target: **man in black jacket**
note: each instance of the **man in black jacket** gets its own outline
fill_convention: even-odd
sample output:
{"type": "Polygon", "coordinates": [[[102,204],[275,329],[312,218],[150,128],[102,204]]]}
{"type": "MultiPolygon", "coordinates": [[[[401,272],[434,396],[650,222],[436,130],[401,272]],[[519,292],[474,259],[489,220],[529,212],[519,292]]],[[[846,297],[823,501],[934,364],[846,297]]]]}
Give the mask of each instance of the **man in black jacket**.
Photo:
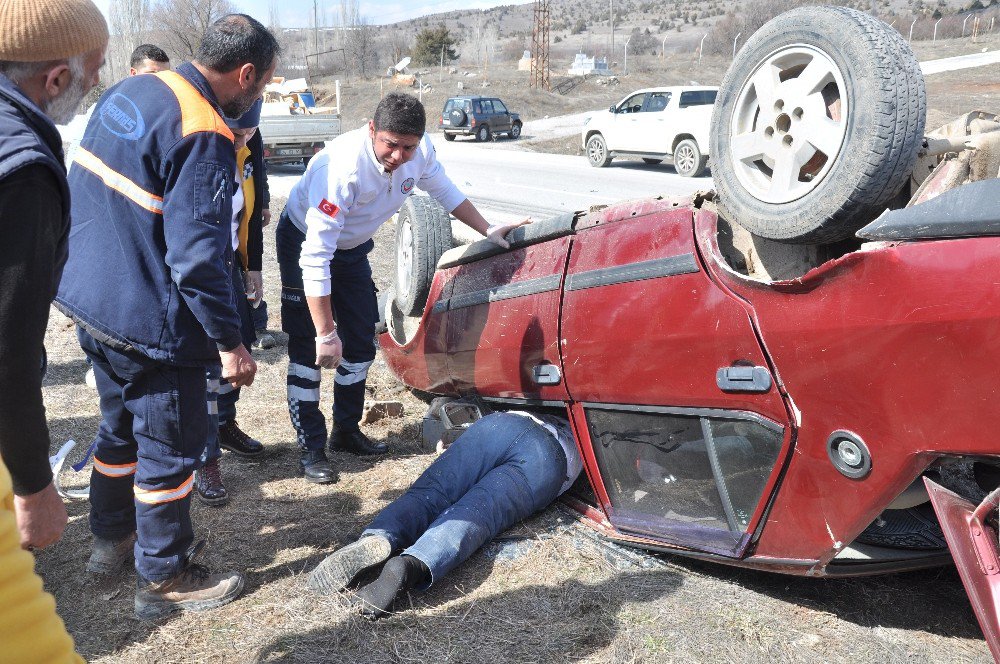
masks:
{"type": "Polygon", "coordinates": [[[85,94],[98,82],[98,72],[103,63],[109,33],[103,17],[91,0],[13,0],[0,5],[0,143],[0,313],[0,456],[13,477],[16,511],[22,546],[29,549],[45,547],[59,539],[67,521],[66,511],[54,487],[48,461],[49,439],[41,393],[42,346],[50,308],[66,258],[70,204],[60,136],[53,122],[64,123],[73,118],[85,94]]]}

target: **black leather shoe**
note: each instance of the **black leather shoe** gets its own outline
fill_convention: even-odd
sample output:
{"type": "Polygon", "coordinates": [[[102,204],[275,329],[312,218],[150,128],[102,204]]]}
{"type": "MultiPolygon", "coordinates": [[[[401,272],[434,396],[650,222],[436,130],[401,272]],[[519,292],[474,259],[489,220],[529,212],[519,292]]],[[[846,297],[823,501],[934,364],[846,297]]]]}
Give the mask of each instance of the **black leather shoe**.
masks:
{"type": "Polygon", "coordinates": [[[336,472],[330,464],[323,450],[307,450],[302,453],[299,463],[299,475],[304,477],[306,481],[313,483],[333,483],[338,480],[338,476],[336,472]]]}
{"type": "Polygon", "coordinates": [[[219,459],[215,459],[205,463],[202,469],[195,472],[195,492],[201,503],[211,506],[222,506],[229,502],[229,495],[222,478],[219,459]]]}
{"type": "Polygon", "coordinates": [[[249,457],[259,456],[264,450],[263,444],[252,438],[240,429],[236,421],[234,420],[220,425],[218,431],[219,443],[222,448],[240,456],[249,457]]]}
{"type": "Polygon", "coordinates": [[[345,431],[337,429],[332,433],[329,442],[331,450],[343,451],[362,456],[383,454],[388,452],[388,446],[385,442],[375,443],[359,430],[345,431]]]}

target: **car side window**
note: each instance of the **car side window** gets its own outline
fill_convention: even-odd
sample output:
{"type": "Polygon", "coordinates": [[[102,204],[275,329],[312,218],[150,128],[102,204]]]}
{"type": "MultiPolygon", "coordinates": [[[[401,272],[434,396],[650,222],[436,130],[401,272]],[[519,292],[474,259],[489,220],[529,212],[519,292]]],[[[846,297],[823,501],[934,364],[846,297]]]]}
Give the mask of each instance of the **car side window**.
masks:
{"type": "Polygon", "coordinates": [[[473,108],[473,112],[477,113],[481,113],[483,112],[480,101],[475,101],[477,102],[473,102],[472,106],[473,108]]]}
{"type": "Polygon", "coordinates": [[[710,105],[715,103],[717,92],[713,90],[698,90],[696,91],[690,91],[682,92],[680,97],[679,104],[680,108],[703,105],[710,105]]]}
{"type": "Polygon", "coordinates": [[[646,112],[657,112],[665,110],[667,107],[671,96],[669,92],[656,92],[649,94],[646,104],[643,110],[646,112]]]}
{"type": "Polygon", "coordinates": [[[645,93],[640,93],[632,96],[625,100],[618,108],[618,113],[636,113],[641,110],[645,97],[645,93]]]}
{"type": "Polygon", "coordinates": [[[507,113],[508,110],[503,103],[499,100],[494,99],[493,102],[493,108],[496,113],[507,113]]]}
{"type": "Polygon", "coordinates": [[[483,113],[490,114],[494,113],[494,108],[491,100],[483,100],[479,103],[481,103],[483,113]]]}

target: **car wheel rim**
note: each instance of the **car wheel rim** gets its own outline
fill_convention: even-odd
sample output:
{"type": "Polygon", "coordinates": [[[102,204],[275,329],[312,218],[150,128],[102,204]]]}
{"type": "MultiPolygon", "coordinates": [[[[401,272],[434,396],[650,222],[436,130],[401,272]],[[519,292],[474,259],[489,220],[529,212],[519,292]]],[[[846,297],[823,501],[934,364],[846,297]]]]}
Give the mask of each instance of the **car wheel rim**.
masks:
{"type": "Polygon", "coordinates": [[[682,145],[677,151],[675,158],[676,170],[683,172],[689,172],[694,169],[695,161],[695,157],[693,149],[687,145],[682,145]]]}
{"type": "Polygon", "coordinates": [[[817,188],[830,171],[842,147],[846,135],[849,99],[842,71],[827,54],[813,46],[798,44],[779,49],[763,60],[744,83],[739,93],[730,122],[730,153],[736,177],[745,190],[760,201],[775,204],[787,203],[801,198],[817,188]]]}
{"type": "Polygon", "coordinates": [[[594,163],[599,163],[604,160],[605,152],[604,147],[600,141],[593,140],[589,144],[589,154],[590,160],[594,163]]]}
{"type": "Polygon", "coordinates": [[[409,222],[405,220],[401,222],[400,232],[400,244],[397,251],[397,288],[398,292],[404,295],[409,292],[411,281],[413,262],[413,237],[412,228],[409,222]]]}

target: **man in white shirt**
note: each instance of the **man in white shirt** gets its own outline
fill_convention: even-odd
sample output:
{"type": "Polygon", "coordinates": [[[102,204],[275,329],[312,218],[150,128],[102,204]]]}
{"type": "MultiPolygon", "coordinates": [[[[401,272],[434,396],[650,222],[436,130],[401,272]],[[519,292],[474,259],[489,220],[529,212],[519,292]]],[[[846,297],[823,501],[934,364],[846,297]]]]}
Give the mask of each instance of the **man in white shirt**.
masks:
{"type": "Polygon", "coordinates": [[[336,368],[334,395],[334,430],[330,437],[331,448],[367,455],[387,452],[385,443],[373,443],[359,430],[367,373],[375,357],[374,329],[378,319],[376,293],[367,256],[374,246],[372,239],[378,228],[395,214],[416,186],[428,193],[456,218],[504,247],[506,233],[529,220],[511,224],[490,224],[446,176],[425,133],[426,117],[422,104],[414,96],[391,92],[380,102],[368,127],[339,136],[311,160],[303,178],[293,187],[275,233],[282,284],[282,327],[289,336],[288,400],[290,415],[302,453],[299,471],[309,482],[324,483],[337,481],[325,454],[326,422],[319,408],[320,368],[336,368]]]}

